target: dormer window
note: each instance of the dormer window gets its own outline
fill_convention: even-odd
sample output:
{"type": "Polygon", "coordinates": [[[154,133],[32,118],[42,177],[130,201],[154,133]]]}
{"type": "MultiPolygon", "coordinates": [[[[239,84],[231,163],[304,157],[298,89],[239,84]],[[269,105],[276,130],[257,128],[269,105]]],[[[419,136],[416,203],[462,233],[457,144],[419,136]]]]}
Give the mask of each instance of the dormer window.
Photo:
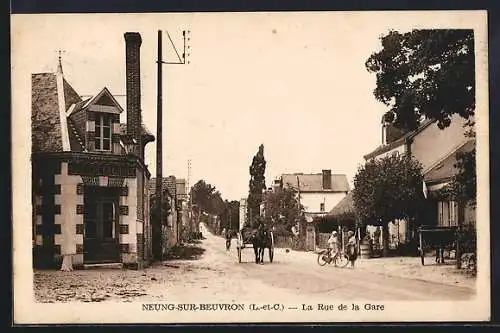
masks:
{"type": "Polygon", "coordinates": [[[111,121],[112,117],[108,114],[97,114],[95,121],[95,150],[106,151],[111,151],[111,121]]]}

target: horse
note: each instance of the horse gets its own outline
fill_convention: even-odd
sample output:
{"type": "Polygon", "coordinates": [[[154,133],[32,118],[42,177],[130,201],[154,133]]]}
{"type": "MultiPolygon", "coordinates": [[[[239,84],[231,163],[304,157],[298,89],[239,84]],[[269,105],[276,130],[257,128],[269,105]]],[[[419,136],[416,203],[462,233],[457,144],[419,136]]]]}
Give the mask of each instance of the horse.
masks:
{"type": "Polygon", "coordinates": [[[252,243],[254,251],[255,257],[255,262],[258,264],[264,264],[264,252],[267,247],[271,252],[272,242],[272,238],[270,231],[263,227],[257,229],[252,238],[252,243]]]}

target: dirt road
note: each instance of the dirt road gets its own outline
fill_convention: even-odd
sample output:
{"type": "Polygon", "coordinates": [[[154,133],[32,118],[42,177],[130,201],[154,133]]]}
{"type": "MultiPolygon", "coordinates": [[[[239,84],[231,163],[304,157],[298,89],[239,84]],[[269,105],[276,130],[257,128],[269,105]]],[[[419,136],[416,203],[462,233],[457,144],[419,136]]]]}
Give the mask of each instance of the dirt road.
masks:
{"type": "Polygon", "coordinates": [[[290,293],[302,296],[330,299],[375,300],[458,300],[469,299],[475,295],[475,289],[468,287],[454,286],[413,279],[389,276],[370,272],[363,267],[352,269],[347,268],[341,269],[330,266],[320,267],[316,262],[316,258],[313,254],[293,251],[287,252],[283,249],[275,249],[274,262],[269,264],[269,258],[266,249],[264,265],[258,265],[254,263],[254,254],[252,248],[244,249],[242,253],[242,263],[238,263],[234,239],[230,252],[226,252],[224,248],[224,240],[204,232],[207,237],[204,243],[208,253],[218,257],[220,264],[225,266],[224,272],[243,272],[245,280],[254,280],[269,287],[283,289],[290,293]]]}
{"type": "Polygon", "coordinates": [[[317,264],[315,255],[311,253],[291,251],[287,252],[283,249],[275,249],[274,262],[271,264],[266,250],[264,265],[254,264],[253,248],[245,248],[242,252],[242,264],[238,262],[234,239],[230,251],[226,251],[224,238],[212,235],[204,227],[202,231],[206,239],[196,246],[205,250],[199,260],[170,260],[143,270],[136,271],[115,269],[97,269],[68,272],[52,271],[37,271],[34,276],[36,300],[43,302],[105,302],[110,301],[141,302],[196,302],[200,300],[250,302],[258,300],[290,300],[316,302],[347,299],[352,300],[396,301],[415,300],[465,300],[474,296],[475,290],[469,286],[435,283],[409,278],[396,277],[374,272],[361,262],[356,269],[339,269],[332,266],[321,267],[317,264]]]}

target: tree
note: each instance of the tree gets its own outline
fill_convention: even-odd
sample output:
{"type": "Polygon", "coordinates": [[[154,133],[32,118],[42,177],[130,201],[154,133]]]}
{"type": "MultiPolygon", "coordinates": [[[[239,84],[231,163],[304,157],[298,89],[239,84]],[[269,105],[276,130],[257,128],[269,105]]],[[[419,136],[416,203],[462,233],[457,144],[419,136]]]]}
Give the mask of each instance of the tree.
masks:
{"type": "Polygon", "coordinates": [[[210,184],[206,183],[204,180],[200,180],[192,186],[190,194],[192,199],[193,204],[196,205],[196,210],[199,212],[212,212],[212,201],[216,188],[210,184]]]}
{"type": "Polygon", "coordinates": [[[239,224],[239,202],[234,200],[232,201],[225,200],[224,204],[224,208],[223,212],[221,216],[221,220],[223,225],[226,229],[238,230],[239,224]]]}
{"type": "Polygon", "coordinates": [[[265,204],[265,219],[266,223],[272,226],[275,226],[278,232],[288,233],[296,223],[297,219],[300,215],[303,207],[299,207],[297,196],[297,192],[292,188],[285,187],[274,192],[271,192],[266,195],[265,204]]]}
{"type": "MultiPolygon", "coordinates": [[[[470,151],[460,152],[456,154],[457,162],[453,165],[458,171],[452,178],[449,186],[445,187],[442,194],[457,202],[464,204],[468,204],[475,208],[476,204],[477,185],[476,182],[476,152],[475,147],[470,151]]],[[[475,132],[472,130],[466,133],[467,137],[475,138],[475,132]]]]}
{"type": "Polygon", "coordinates": [[[451,122],[451,116],[456,113],[467,119],[474,115],[475,103],[475,78],[474,35],[473,30],[451,29],[435,29],[433,30],[416,30],[406,33],[392,31],[381,38],[382,50],[372,54],[365,64],[368,71],[376,74],[377,85],[374,91],[375,98],[379,101],[390,107],[387,117],[389,122],[393,121],[396,127],[408,130],[417,128],[422,117],[429,119],[437,120],[439,128],[443,129],[449,126],[451,122]]]}
{"type": "Polygon", "coordinates": [[[261,144],[257,153],[253,158],[252,163],[249,169],[250,173],[249,191],[247,209],[247,219],[250,223],[252,227],[256,218],[260,216],[260,206],[262,202],[262,191],[266,188],[265,181],[265,172],[266,162],[264,156],[264,146],[261,144]]]}
{"type": "MultiPolygon", "coordinates": [[[[393,31],[381,37],[382,49],[372,54],[366,62],[366,67],[369,72],[376,73],[377,86],[374,92],[375,98],[391,108],[385,115],[385,120],[404,130],[412,130],[418,127],[421,119],[425,118],[437,121],[438,127],[445,130],[451,123],[451,115],[458,114],[469,121],[465,124],[471,128],[465,135],[475,139],[474,125],[475,97],[475,73],[474,34],[473,30],[448,29],[444,30],[415,30],[403,34],[393,31]]],[[[444,191],[450,199],[475,206],[476,196],[476,184],[475,145],[472,151],[456,154],[457,162],[455,166],[458,170],[451,183],[444,191]]]]}
{"type": "MultiPolygon", "coordinates": [[[[162,203],[161,207],[162,211],[162,216],[166,219],[171,213],[171,211],[172,207],[169,199],[170,195],[167,188],[164,188],[162,192],[162,203]]],[[[156,193],[153,193],[150,197],[150,212],[151,220],[155,220],[157,219],[157,215],[156,204],[157,200],[156,193]]]]}
{"type": "Polygon", "coordinates": [[[393,154],[382,158],[369,160],[364,166],[359,167],[354,179],[353,202],[358,216],[364,224],[383,226],[383,240],[384,254],[387,254],[388,246],[388,223],[397,219],[404,219],[409,220],[415,217],[422,203],[423,198],[422,185],[423,178],[421,164],[415,159],[407,155],[393,154]]]}
{"type": "MultiPolygon", "coordinates": [[[[197,214],[206,213],[211,215],[210,221],[214,223],[216,216],[223,226],[223,224],[228,215],[227,208],[228,203],[222,199],[221,193],[216,188],[216,187],[202,180],[200,180],[192,186],[190,193],[193,204],[193,211],[197,214]]],[[[213,229],[216,233],[217,230],[213,229]]]]}

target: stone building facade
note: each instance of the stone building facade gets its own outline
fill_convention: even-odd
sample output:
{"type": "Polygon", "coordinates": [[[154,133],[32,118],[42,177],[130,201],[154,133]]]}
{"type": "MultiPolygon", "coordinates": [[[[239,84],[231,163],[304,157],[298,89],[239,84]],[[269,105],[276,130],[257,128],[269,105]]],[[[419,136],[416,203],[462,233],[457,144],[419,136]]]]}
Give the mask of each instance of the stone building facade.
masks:
{"type": "MultiPolygon", "coordinates": [[[[162,188],[165,195],[163,199],[168,201],[171,210],[163,217],[162,230],[162,252],[165,257],[169,251],[168,250],[180,244],[183,238],[183,232],[189,229],[187,197],[185,181],[186,180],[177,178],[172,175],[162,179],[162,188]]],[[[150,198],[154,196],[156,191],[156,178],[151,178],[148,183],[148,194],[150,198]]]]}
{"type": "Polygon", "coordinates": [[[126,52],[127,124],[120,124],[120,114],[124,111],[108,89],[104,87],[96,96],[83,100],[66,80],[60,62],[56,73],[42,73],[32,74],[32,137],[33,241],[34,267],[61,265],[63,269],[70,269],[90,264],[119,263],[132,268],[142,268],[151,261],[151,231],[149,217],[149,198],[146,185],[151,176],[144,162],[145,145],[155,139],[141,123],[140,60],[141,35],[128,31],[125,36],[126,52]]]}

